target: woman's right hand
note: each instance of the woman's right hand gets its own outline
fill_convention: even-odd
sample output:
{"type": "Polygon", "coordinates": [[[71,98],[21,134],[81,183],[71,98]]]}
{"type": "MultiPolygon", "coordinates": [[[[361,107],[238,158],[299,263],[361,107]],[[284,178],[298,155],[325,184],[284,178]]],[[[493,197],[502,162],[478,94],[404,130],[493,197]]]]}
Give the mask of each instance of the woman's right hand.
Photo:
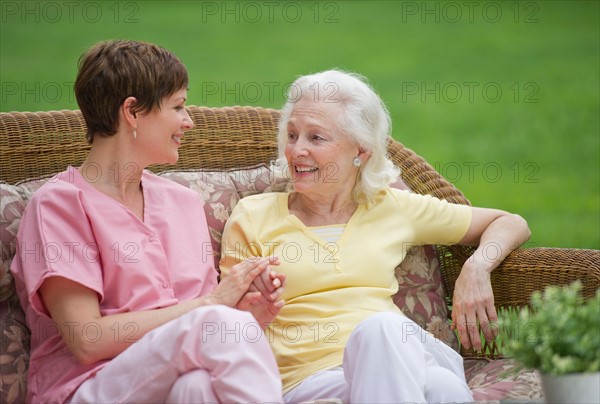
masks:
{"type": "Polygon", "coordinates": [[[231,307],[235,307],[248,291],[253,282],[269,267],[270,261],[270,257],[256,257],[249,258],[233,266],[226,276],[222,277],[221,280],[212,292],[205,296],[205,303],[210,304],[222,304],[231,307]]]}

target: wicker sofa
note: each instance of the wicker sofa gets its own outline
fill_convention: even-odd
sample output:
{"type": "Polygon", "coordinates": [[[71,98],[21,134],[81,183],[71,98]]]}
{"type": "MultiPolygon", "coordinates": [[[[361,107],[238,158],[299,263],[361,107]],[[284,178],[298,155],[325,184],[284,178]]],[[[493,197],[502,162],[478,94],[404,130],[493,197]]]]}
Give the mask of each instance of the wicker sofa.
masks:
{"type": "MultiPolygon", "coordinates": [[[[15,237],[21,215],[31,194],[53,174],[82,162],[90,146],[85,141],[85,124],[79,111],[62,111],[27,113],[0,113],[0,243],[1,251],[0,284],[0,403],[24,402],[30,333],[45,330],[28,330],[25,326],[23,313],[18,302],[9,268],[14,253],[15,237]]],[[[154,166],[151,170],[200,192],[203,198],[214,249],[218,252],[222,229],[231,209],[240,198],[250,194],[282,190],[285,186],[285,179],[275,177],[268,164],[276,155],[275,133],[279,114],[277,110],[248,107],[209,108],[192,106],[188,108],[196,127],[185,135],[178,166],[154,166]]],[[[514,366],[512,361],[501,356],[501,347],[495,343],[487,344],[483,353],[468,351],[460,347],[455,335],[448,327],[449,309],[455,280],[465,259],[471,254],[469,247],[423,246],[412,249],[406,259],[398,265],[396,272],[401,287],[394,299],[407,315],[460,352],[465,358],[465,371],[476,401],[493,401],[505,398],[540,398],[541,390],[537,374],[531,371],[510,372],[514,366]]],[[[577,278],[582,280],[585,294],[590,297],[600,285],[600,251],[550,248],[533,248],[514,251],[493,274],[492,279],[497,307],[526,305],[531,292],[550,284],[566,284],[577,278]]],[[[468,200],[419,156],[396,141],[389,140],[389,154],[402,170],[402,180],[393,186],[408,188],[414,192],[434,195],[455,203],[468,204],[468,200]]]]}

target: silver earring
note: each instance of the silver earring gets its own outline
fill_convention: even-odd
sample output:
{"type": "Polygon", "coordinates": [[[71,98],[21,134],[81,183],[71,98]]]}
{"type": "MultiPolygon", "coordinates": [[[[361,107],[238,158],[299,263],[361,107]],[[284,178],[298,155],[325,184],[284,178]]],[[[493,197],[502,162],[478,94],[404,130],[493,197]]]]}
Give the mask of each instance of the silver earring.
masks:
{"type": "Polygon", "coordinates": [[[356,167],[360,167],[362,163],[361,159],[357,156],[353,159],[353,165],[356,167]]]}
{"type": "Polygon", "coordinates": [[[133,130],[133,136],[135,140],[137,137],[136,127],[134,127],[133,130]]]}

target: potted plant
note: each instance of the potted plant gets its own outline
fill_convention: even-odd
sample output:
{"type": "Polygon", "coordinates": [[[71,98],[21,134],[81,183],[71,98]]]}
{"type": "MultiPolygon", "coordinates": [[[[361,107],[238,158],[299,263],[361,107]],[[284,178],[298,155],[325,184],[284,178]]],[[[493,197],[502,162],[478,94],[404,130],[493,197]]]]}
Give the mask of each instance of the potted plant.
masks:
{"type": "Polygon", "coordinates": [[[562,287],[549,285],[543,292],[533,292],[531,300],[531,307],[514,310],[506,310],[500,313],[499,325],[502,338],[505,342],[504,352],[525,367],[538,370],[541,374],[545,400],[549,403],[600,403],[600,289],[597,290],[595,297],[586,301],[581,294],[581,283],[577,281],[570,285],[562,287]]]}

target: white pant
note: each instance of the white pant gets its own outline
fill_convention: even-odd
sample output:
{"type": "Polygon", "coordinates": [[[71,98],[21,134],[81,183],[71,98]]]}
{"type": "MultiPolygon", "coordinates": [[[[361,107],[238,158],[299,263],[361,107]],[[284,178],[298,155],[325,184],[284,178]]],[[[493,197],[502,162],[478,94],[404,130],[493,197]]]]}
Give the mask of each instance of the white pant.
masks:
{"type": "Polygon", "coordinates": [[[472,401],[472,396],[465,379],[462,357],[451,348],[421,328],[411,320],[397,313],[378,313],[360,323],[352,333],[345,348],[342,367],[321,371],[310,376],[283,397],[287,404],[324,398],[340,398],[346,403],[358,404],[367,403],[443,403],[472,401]]]}
{"type": "Polygon", "coordinates": [[[123,403],[127,402],[142,403],[251,403],[282,402],[281,381],[275,360],[266,338],[257,322],[251,314],[223,306],[206,306],[194,310],[150,332],[112,360],[94,376],[83,383],[69,402],[76,403],[123,403]]]}

